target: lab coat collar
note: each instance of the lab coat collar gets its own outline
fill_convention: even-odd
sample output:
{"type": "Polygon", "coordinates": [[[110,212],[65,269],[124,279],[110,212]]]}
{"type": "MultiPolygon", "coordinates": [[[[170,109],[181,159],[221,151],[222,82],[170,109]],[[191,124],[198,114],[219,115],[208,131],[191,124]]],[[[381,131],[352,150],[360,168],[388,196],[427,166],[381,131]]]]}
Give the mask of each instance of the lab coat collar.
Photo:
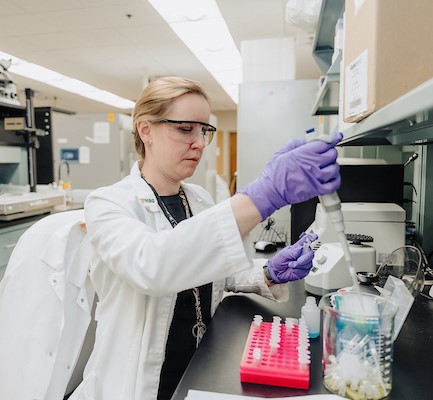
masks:
{"type": "MultiPolygon", "coordinates": [[[[136,179],[134,179],[136,194],[139,201],[145,205],[147,209],[154,212],[161,211],[156,198],[151,188],[141,177],[138,160],[136,161],[131,169],[130,174],[136,179]]],[[[185,193],[191,207],[193,214],[200,212],[212,205],[206,201],[206,199],[198,194],[196,190],[193,189],[193,185],[191,185],[182,181],[181,186],[185,193]]]]}
{"type": "Polygon", "coordinates": [[[91,256],[91,249],[88,237],[81,226],[84,221],[81,220],[67,224],[53,233],[43,250],[41,256],[41,260],[57,272],[65,273],[67,281],[78,287],[82,287],[87,279],[91,256]]]}
{"type": "Polygon", "coordinates": [[[58,229],[51,235],[49,240],[46,244],[41,254],[41,260],[55,270],[59,270],[64,264],[69,238],[70,231],[77,222],[72,222],[58,229]]]}
{"type": "Polygon", "coordinates": [[[140,162],[136,161],[130,170],[130,174],[133,180],[133,185],[137,199],[151,212],[157,212],[161,211],[158,204],[157,200],[153,192],[148,184],[141,177],[141,173],[139,167],[139,163],[140,162]]]}

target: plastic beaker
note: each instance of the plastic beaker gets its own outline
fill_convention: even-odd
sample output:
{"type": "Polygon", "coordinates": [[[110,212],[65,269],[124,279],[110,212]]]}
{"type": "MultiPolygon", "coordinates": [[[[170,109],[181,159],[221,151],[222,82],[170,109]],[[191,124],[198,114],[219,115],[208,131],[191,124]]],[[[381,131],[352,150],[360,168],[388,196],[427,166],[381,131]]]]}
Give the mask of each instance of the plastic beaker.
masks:
{"type": "Polygon", "coordinates": [[[420,250],[413,246],[406,245],[395,250],[384,260],[377,270],[377,274],[379,278],[379,286],[383,288],[389,275],[393,276],[402,280],[414,298],[423,290],[424,284],[425,274],[423,262],[423,257],[420,250]]]}
{"type": "Polygon", "coordinates": [[[350,399],[383,399],[391,392],[392,384],[393,339],[394,318],[398,308],[396,304],[390,300],[373,294],[348,292],[349,293],[331,293],[322,297],[319,306],[323,311],[323,346],[322,360],[324,385],[331,392],[350,399]]]}

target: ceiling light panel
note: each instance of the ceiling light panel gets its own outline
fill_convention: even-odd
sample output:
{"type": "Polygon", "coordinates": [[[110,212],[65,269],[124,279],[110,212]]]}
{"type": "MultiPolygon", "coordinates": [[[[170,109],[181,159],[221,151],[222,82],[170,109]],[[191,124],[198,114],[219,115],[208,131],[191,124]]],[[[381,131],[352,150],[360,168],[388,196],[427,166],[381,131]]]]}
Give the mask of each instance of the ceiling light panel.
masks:
{"type": "Polygon", "coordinates": [[[235,103],[238,104],[238,86],[242,80],[242,70],[241,57],[217,5],[214,0],[187,0],[183,1],[173,0],[148,0],[166,22],[222,87],[235,103]]]}

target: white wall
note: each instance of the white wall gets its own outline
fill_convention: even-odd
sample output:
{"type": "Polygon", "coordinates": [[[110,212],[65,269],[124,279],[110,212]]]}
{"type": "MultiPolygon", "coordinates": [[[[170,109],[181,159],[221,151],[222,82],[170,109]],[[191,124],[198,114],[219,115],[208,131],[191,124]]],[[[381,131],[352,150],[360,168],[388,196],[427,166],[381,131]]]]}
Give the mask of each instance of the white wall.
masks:
{"type": "Polygon", "coordinates": [[[243,82],[257,82],[295,79],[296,62],[295,49],[295,39],[292,37],[283,37],[281,38],[276,38],[242,41],[241,46],[242,66],[243,82]]]}
{"type": "MultiPolygon", "coordinates": [[[[288,80],[286,81],[262,82],[248,82],[241,85],[238,113],[238,131],[237,140],[238,158],[238,174],[237,187],[241,188],[259,176],[263,169],[274,153],[291,139],[305,137],[305,131],[310,128],[318,128],[319,118],[310,114],[316,96],[317,86],[315,80],[288,80]]],[[[290,207],[285,207],[272,215],[278,225],[284,227],[289,237],[290,231],[290,207]]],[[[257,228],[253,233],[253,237],[257,232],[257,228]]]]}

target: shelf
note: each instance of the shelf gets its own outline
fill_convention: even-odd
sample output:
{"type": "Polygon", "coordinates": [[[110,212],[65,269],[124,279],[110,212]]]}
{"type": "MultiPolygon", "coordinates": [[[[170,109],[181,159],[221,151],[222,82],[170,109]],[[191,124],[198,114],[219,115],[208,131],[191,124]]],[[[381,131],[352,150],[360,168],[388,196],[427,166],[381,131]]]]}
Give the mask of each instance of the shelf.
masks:
{"type": "Polygon", "coordinates": [[[6,116],[7,117],[12,117],[21,116],[25,115],[25,106],[17,105],[6,103],[0,101],[0,115],[2,118],[6,116]]]}
{"type": "MultiPolygon", "coordinates": [[[[344,138],[341,145],[392,145],[423,144],[433,142],[433,78],[359,122],[354,124],[343,130],[344,138]]],[[[323,0],[313,46],[313,55],[319,67],[326,75],[323,83],[317,95],[316,101],[313,107],[312,115],[325,115],[338,114],[338,95],[336,102],[334,88],[339,86],[339,79],[341,54],[333,63],[335,25],[344,12],[345,0],[323,0]]]]}
{"type": "Polygon", "coordinates": [[[377,145],[390,144],[394,145],[423,144],[433,142],[433,79],[431,79],[366,118],[343,131],[344,137],[342,145],[377,145]]]}
{"type": "Polygon", "coordinates": [[[342,53],[340,52],[328,70],[325,76],[321,86],[317,94],[315,103],[313,104],[312,115],[333,115],[338,114],[339,81],[340,79],[340,64],[342,57],[342,53]]]}
{"type": "Polygon", "coordinates": [[[338,114],[338,104],[334,105],[336,100],[337,104],[338,102],[339,80],[338,74],[334,74],[330,75],[326,75],[322,84],[317,94],[315,102],[313,106],[312,115],[333,115],[338,114]],[[334,99],[336,92],[337,100],[334,99]]]}
{"type": "Polygon", "coordinates": [[[329,69],[332,63],[332,57],[334,50],[335,27],[338,20],[342,15],[345,7],[345,0],[323,0],[319,17],[313,45],[313,56],[322,72],[326,73],[329,69]]]}
{"type": "Polygon", "coordinates": [[[0,109],[8,109],[21,110],[25,110],[25,106],[14,104],[6,102],[4,102],[0,100],[0,109]]]}

